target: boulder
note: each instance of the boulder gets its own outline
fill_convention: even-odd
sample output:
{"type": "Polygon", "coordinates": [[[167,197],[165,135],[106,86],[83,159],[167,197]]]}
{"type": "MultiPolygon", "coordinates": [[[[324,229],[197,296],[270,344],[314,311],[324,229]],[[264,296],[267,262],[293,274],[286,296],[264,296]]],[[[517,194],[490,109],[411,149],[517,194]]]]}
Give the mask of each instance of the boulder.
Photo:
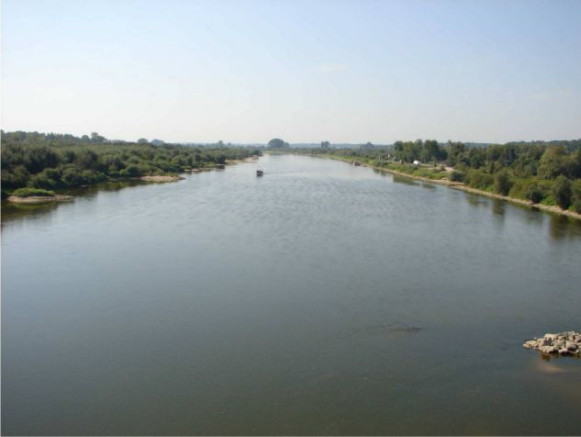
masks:
{"type": "Polygon", "coordinates": [[[574,331],[569,331],[555,334],[549,332],[540,338],[534,338],[525,342],[522,346],[528,349],[534,349],[539,351],[544,354],[575,355],[581,355],[581,333],[574,331]]]}

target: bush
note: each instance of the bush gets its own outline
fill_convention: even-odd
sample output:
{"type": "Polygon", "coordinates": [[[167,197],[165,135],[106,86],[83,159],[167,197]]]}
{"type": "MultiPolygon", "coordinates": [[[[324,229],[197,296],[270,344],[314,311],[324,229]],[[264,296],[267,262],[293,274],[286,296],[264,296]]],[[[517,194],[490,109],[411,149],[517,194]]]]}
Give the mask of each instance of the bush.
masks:
{"type": "Polygon", "coordinates": [[[28,184],[31,188],[48,189],[53,188],[57,186],[57,181],[56,181],[43,172],[33,176],[29,181],[28,184]]]}
{"type": "Polygon", "coordinates": [[[104,181],[106,178],[106,176],[94,170],[82,170],[80,174],[80,176],[82,180],[85,184],[92,184],[104,181]]]}
{"type": "Polygon", "coordinates": [[[1,179],[2,187],[5,188],[15,188],[25,186],[30,178],[30,174],[23,165],[14,167],[13,169],[2,169],[1,179]]]}
{"type": "Polygon", "coordinates": [[[19,188],[12,193],[13,196],[19,197],[42,196],[53,196],[56,194],[52,191],[36,188],[19,188]]]}
{"type": "Polygon", "coordinates": [[[494,182],[494,191],[505,196],[508,195],[509,191],[513,184],[509,177],[507,172],[503,170],[499,172],[495,175],[494,182]]]}
{"type": "Polygon", "coordinates": [[[129,166],[119,172],[120,176],[125,177],[137,177],[141,176],[140,168],[138,166],[134,165],[129,165],[129,166]]]}
{"type": "Polygon", "coordinates": [[[527,188],[524,194],[525,198],[526,199],[534,203],[540,203],[543,199],[545,197],[545,193],[544,192],[540,186],[536,184],[532,184],[527,187],[527,188]]]}
{"type": "Polygon", "coordinates": [[[573,182],[572,187],[572,204],[571,208],[572,208],[574,212],[581,213],[581,179],[578,179],[573,182]]]}
{"type": "Polygon", "coordinates": [[[80,174],[78,167],[70,166],[63,169],[61,178],[64,183],[69,186],[74,186],[83,185],[84,181],[80,174]]]}
{"type": "Polygon", "coordinates": [[[489,174],[485,173],[480,170],[472,169],[467,172],[465,178],[465,182],[471,187],[484,190],[490,188],[494,182],[494,178],[489,174]]]}
{"type": "Polygon", "coordinates": [[[460,182],[464,181],[465,175],[463,172],[461,172],[454,170],[450,175],[450,181],[456,182],[460,182]]]}
{"type": "Polygon", "coordinates": [[[571,205],[572,195],[572,191],[571,182],[565,176],[561,175],[555,179],[552,188],[552,193],[558,206],[559,206],[563,209],[567,209],[571,205]]]}

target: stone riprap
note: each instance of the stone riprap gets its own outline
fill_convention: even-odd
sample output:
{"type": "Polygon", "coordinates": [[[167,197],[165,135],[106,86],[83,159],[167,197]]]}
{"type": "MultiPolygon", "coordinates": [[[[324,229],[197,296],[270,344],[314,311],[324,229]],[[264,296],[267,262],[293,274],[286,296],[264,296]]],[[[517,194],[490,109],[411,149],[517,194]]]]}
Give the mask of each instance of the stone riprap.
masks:
{"type": "Polygon", "coordinates": [[[535,338],[524,343],[523,345],[525,348],[538,350],[543,353],[548,354],[571,355],[581,355],[581,332],[569,331],[555,334],[549,333],[540,338],[535,338]]]}

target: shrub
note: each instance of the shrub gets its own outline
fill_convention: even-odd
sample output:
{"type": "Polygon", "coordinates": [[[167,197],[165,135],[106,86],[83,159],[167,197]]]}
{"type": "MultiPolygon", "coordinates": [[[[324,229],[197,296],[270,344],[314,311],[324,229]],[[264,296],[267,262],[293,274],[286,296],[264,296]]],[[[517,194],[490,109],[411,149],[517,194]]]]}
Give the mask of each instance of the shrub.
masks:
{"type": "Polygon", "coordinates": [[[571,182],[565,176],[561,175],[555,179],[552,188],[552,193],[558,206],[559,206],[563,209],[567,209],[571,204],[572,197],[572,193],[571,182]]]}
{"type": "Polygon", "coordinates": [[[20,165],[10,169],[2,169],[1,179],[2,187],[5,188],[15,188],[25,186],[30,177],[29,173],[24,166],[20,165]]]}
{"type": "Polygon", "coordinates": [[[545,197],[545,193],[544,192],[540,186],[536,184],[532,184],[527,187],[527,188],[524,194],[525,198],[526,199],[534,203],[540,203],[543,199],[545,197]]]}
{"type": "Polygon", "coordinates": [[[494,178],[489,174],[485,173],[480,170],[472,169],[467,172],[465,179],[465,182],[470,186],[474,188],[481,189],[487,189],[492,186],[494,182],[494,178]]]}
{"type": "Polygon", "coordinates": [[[129,165],[129,166],[119,172],[120,176],[125,177],[137,177],[141,176],[140,169],[138,166],[134,165],[129,165]]]}
{"type": "Polygon", "coordinates": [[[495,175],[494,180],[494,191],[505,196],[508,195],[509,191],[513,184],[509,177],[507,172],[504,169],[495,175]]]}
{"type": "Polygon", "coordinates": [[[12,193],[13,196],[19,197],[42,196],[53,196],[56,194],[52,191],[36,188],[19,188],[12,193]]]}
{"type": "Polygon", "coordinates": [[[465,175],[463,172],[458,171],[454,170],[450,175],[450,181],[456,182],[460,182],[464,181],[465,175]]]}
{"type": "Polygon", "coordinates": [[[82,180],[85,184],[92,184],[96,183],[101,182],[106,179],[106,176],[94,170],[82,170],[80,174],[80,176],[82,180]]]}
{"type": "Polygon", "coordinates": [[[43,172],[35,175],[29,180],[28,185],[33,188],[45,189],[54,188],[57,184],[57,182],[49,177],[43,172]]]}
{"type": "Polygon", "coordinates": [[[571,208],[572,208],[574,212],[581,213],[581,179],[578,179],[573,182],[572,187],[572,204],[571,208]]]}

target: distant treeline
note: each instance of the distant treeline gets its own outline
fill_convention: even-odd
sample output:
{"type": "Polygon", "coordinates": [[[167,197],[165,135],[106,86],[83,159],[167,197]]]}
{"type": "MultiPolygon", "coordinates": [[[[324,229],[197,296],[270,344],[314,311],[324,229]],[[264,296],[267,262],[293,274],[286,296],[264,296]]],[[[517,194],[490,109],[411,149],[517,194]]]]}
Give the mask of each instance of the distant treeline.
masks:
{"type": "Polygon", "coordinates": [[[304,150],[304,153],[331,155],[345,159],[356,160],[375,166],[389,168],[411,174],[436,179],[448,178],[453,181],[462,182],[471,187],[537,203],[552,204],[581,213],[581,139],[568,141],[507,143],[503,145],[491,145],[484,147],[467,147],[464,143],[458,142],[439,143],[435,140],[398,141],[388,147],[370,147],[369,143],[357,149],[335,149],[323,146],[318,149],[304,150]],[[445,172],[445,166],[455,168],[452,173],[445,172]]]}
{"type": "Polygon", "coordinates": [[[149,175],[157,175],[181,173],[190,169],[214,167],[218,164],[223,164],[228,160],[241,159],[262,153],[256,149],[237,147],[188,147],[170,144],[154,145],[142,139],[137,142],[109,141],[96,133],[79,137],[67,134],[46,134],[35,132],[1,132],[2,158],[1,162],[2,174],[1,179],[3,196],[16,189],[24,187],[48,189],[59,189],[93,184],[111,179],[134,178],[149,175]]]}

